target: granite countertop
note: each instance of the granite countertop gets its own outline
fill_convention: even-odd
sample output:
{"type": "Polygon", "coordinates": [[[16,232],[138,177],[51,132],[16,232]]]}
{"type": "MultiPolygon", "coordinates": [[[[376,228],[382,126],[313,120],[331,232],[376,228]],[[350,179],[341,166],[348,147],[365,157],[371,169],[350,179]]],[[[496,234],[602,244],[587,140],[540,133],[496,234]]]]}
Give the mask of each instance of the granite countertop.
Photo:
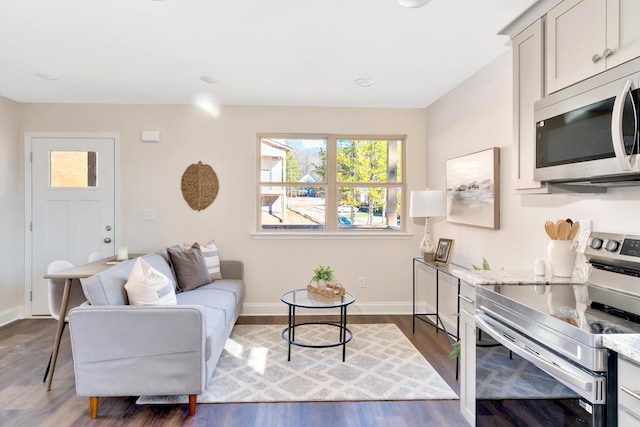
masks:
{"type": "Polygon", "coordinates": [[[603,345],[612,350],[640,364],[640,334],[613,334],[603,336],[603,345]]]}
{"type": "Polygon", "coordinates": [[[470,270],[451,267],[449,270],[451,274],[463,281],[475,286],[478,285],[493,284],[497,285],[502,284],[552,284],[558,283],[575,284],[580,284],[586,281],[577,276],[568,278],[558,277],[548,274],[544,276],[537,276],[531,271],[517,271],[495,270],[470,270]]]}

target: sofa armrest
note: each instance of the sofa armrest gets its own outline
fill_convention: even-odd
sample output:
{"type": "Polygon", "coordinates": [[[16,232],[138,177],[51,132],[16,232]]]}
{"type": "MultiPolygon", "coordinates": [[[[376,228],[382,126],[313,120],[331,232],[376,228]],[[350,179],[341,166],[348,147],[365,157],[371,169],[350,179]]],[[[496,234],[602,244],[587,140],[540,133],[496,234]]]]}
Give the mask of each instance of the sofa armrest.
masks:
{"type": "Polygon", "coordinates": [[[201,394],[206,382],[205,308],[195,305],[175,306],[80,306],[70,311],[69,317],[77,392],[79,396],[127,396],[147,394],[201,394]]]}
{"type": "Polygon", "coordinates": [[[242,261],[228,260],[230,261],[222,261],[221,259],[220,266],[221,270],[221,274],[224,279],[228,279],[243,280],[243,265],[242,261]]]}

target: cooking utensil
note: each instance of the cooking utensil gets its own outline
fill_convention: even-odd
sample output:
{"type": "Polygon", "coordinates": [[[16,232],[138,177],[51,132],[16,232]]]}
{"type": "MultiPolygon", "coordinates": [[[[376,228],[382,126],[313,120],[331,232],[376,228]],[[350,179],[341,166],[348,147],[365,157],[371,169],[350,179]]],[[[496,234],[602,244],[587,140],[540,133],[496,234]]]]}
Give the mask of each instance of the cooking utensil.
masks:
{"type": "Polygon", "coordinates": [[[544,225],[545,229],[545,230],[550,239],[555,240],[557,239],[557,231],[556,226],[554,222],[547,220],[544,225]]]}
{"type": "Polygon", "coordinates": [[[563,220],[563,221],[558,224],[557,225],[557,232],[558,240],[567,240],[571,230],[571,225],[567,222],[563,220]]]}
{"type": "Polygon", "coordinates": [[[572,226],[570,231],[568,237],[569,240],[573,240],[577,235],[579,231],[580,227],[580,225],[579,221],[576,221],[572,226]]]}

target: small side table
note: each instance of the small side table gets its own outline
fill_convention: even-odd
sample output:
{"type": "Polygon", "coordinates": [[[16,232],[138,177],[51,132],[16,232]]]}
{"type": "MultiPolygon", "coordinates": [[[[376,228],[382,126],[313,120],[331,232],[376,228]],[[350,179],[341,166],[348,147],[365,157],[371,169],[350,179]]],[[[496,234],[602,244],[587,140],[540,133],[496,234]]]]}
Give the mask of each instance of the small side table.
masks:
{"type": "Polygon", "coordinates": [[[308,292],[306,288],[287,291],[281,295],[281,301],[288,305],[288,326],[283,330],[282,335],[283,339],[288,342],[288,361],[291,361],[291,345],[312,348],[324,348],[342,346],[342,361],[345,362],[346,352],[346,343],[352,339],[352,333],[347,327],[347,307],[351,304],[355,302],[355,297],[347,291],[344,296],[336,298],[328,298],[308,292]],[[295,329],[299,326],[305,325],[328,325],[333,326],[339,329],[339,338],[337,342],[326,344],[308,344],[295,341],[295,329]],[[324,321],[297,323],[295,319],[297,307],[312,309],[327,309],[340,308],[339,323],[324,321]]]}

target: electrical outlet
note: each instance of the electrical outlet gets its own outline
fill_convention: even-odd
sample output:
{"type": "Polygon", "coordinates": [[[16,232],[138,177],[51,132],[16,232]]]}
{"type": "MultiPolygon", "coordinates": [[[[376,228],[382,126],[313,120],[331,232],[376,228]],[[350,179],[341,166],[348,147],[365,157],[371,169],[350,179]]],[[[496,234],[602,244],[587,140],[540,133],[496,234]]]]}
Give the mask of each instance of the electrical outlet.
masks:
{"type": "Polygon", "coordinates": [[[152,221],[156,220],[156,213],[155,209],[144,209],[143,215],[143,219],[146,221],[152,221]]]}
{"type": "Polygon", "coordinates": [[[365,286],[365,278],[364,276],[360,276],[358,279],[358,283],[360,288],[364,288],[365,286]]]}
{"type": "Polygon", "coordinates": [[[580,226],[580,230],[578,238],[578,242],[577,251],[582,254],[586,248],[587,242],[592,230],[592,220],[589,219],[579,220],[580,226]]]}

